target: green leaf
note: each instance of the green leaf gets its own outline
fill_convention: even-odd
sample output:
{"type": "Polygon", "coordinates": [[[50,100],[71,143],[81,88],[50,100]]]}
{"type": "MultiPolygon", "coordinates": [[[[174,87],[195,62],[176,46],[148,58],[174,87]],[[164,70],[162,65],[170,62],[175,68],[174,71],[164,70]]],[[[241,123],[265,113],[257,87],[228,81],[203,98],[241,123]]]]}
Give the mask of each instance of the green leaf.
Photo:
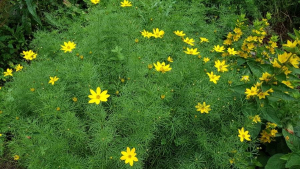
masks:
{"type": "Polygon", "coordinates": [[[276,92],[274,89],[274,93],[273,91],[272,96],[282,100],[289,101],[296,101],[296,99],[289,95],[280,91],[276,90],[276,92]]]}
{"type": "Polygon", "coordinates": [[[36,9],[34,5],[33,4],[33,0],[25,0],[26,2],[27,7],[29,12],[33,17],[36,22],[41,25],[42,25],[41,21],[36,12],[36,9]]]}
{"type": "Polygon", "coordinates": [[[295,29],[293,29],[295,34],[298,39],[300,39],[300,32],[294,28],[295,29]]]}
{"type": "Polygon", "coordinates": [[[277,115],[277,111],[273,108],[269,106],[264,109],[262,109],[263,114],[262,115],[263,118],[271,122],[275,123],[279,126],[281,126],[281,122],[277,115]]]}
{"type": "Polygon", "coordinates": [[[258,63],[250,61],[246,63],[249,65],[250,69],[256,77],[260,77],[261,76],[263,72],[262,73],[262,68],[260,67],[258,63]]]}
{"type": "Polygon", "coordinates": [[[300,138],[295,135],[294,133],[292,134],[286,131],[288,130],[284,129],[283,128],[282,133],[285,139],[287,145],[290,149],[291,151],[295,152],[300,151],[300,138]]]}
{"type": "Polygon", "coordinates": [[[288,160],[285,166],[287,168],[289,168],[295,166],[300,165],[300,155],[293,153],[292,154],[288,160]]]}
{"type": "Polygon", "coordinates": [[[291,153],[287,153],[289,154],[286,154],[280,157],[280,159],[287,161],[290,157],[291,155],[291,153]]]}
{"type": "Polygon", "coordinates": [[[268,161],[266,167],[265,165],[265,169],[284,169],[285,167],[285,165],[286,161],[280,159],[280,157],[284,155],[284,154],[279,153],[277,154],[276,154],[271,157],[270,158],[268,161]]]}
{"type": "Polygon", "coordinates": [[[300,69],[298,68],[291,67],[293,68],[290,69],[293,73],[300,74],[300,69]]]}
{"type": "Polygon", "coordinates": [[[251,88],[251,85],[249,84],[241,84],[243,85],[239,85],[231,87],[230,90],[234,91],[240,94],[245,94],[246,88],[251,88]]]}

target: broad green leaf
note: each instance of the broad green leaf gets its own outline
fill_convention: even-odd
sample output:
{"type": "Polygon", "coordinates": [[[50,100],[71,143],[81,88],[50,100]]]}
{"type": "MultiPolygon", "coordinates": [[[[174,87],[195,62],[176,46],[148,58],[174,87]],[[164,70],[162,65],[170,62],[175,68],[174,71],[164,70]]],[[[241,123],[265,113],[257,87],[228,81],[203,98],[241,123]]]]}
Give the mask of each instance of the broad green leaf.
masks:
{"type": "Polygon", "coordinates": [[[277,154],[276,154],[271,157],[270,158],[268,161],[266,167],[265,165],[265,169],[284,169],[285,167],[285,165],[286,161],[280,159],[280,157],[284,155],[284,154],[279,153],[277,154]]]}
{"type": "Polygon", "coordinates": [[[289,168],[295,166],[300,165],[300,155],[296,154],[297,153],[292,153],[285,166],[287,168],[289,168]]]}
{"type": "Polygon", "coordinates": [[[243,85],[239,85],[231,87],[230,90],[234,91],[240,94],[245,94],[246,88],[251,88],[251,85],[249,84],[241,84],[243,85]]]}
{"type": "Polygon", "coordinates": [[[282,133],[285,139],[287,145],[290,149],[291,151],[295,152],[300,151],[300,138],[295,135],[295,133],[292,134],[286,131],[286,129],[284,129],[283,128],[282,133]]]}
{"type": "Polygon", "coordinates": [[[259,63],[250,61],[246,63],[249,65],[250,69],[256,77],[261,77],[262,73],[263,75],[262,69],[259,65],[259,63]]]}
{"type": "Polygon", "coordinates": [[[262,110],[263,114],[262,113],[263,118],[267,120],[268,121],[275,123],[279,126],[281,126],[281,122],[277,115],[277,111],[273,108],[269,106],[262,110]]]}
{"type": "Polygon", "coordinates": [[[27,7],[29,12],[33,17],[36,22],[41,25],[42,25],[41,21],[36,12],[36,9],[34,5],[33,4],[33,0],[25,0],[26,2],[27,7]]]}

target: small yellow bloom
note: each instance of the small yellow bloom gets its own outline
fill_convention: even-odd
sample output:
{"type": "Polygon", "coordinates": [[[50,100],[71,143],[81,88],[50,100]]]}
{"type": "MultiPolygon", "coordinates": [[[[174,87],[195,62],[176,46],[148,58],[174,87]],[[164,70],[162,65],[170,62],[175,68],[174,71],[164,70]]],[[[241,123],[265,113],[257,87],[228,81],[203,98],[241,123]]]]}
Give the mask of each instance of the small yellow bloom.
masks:
{"type": "Polygon", "coordinates": [[[165,95],[162,95],[160,96],[162,100],[163,99],[165,98],[165,95]]]}
{"type": "Polygon", "coordinates": [[[291,57],[292,53],[288,53],[284,52],[284,53],[280,55],[279,53],[278,58],[278,59],[280,63],[285,63],[287,61],[289,61],[287,60],[291,57]]]}
{"type": "Polygon", "coordinates": [[[148,64],[148,68],[149,70],[153,68],[153,65],[152,64],[148,64]]]}
{"type": "Polygon", "coordinates": [[[97,87],[96,92],[94,90],[90,89],[90,91],[91,95],[87,96],[91,99],[88,103],[93,103],[100,104],[101,100],[103,102],[106,102],[108,97],[111,96],[107,94],[107,90],[104,90],[102,93],[100,87],[97,87]]]}
{"type": "Polygon", "coordinates": [[[124,160],[125,160],[125,164],[129,163],[131,167],[132,165],[133,167],[133,163],[134,161],[137,162],[138,160],[136,156],[135,149],[134,147],[131,151],[129,147],[127,147],[127,151],[125,151],[127,152],[123,151],[121,153],[123,156],[119,159],[124,160]]]}
{"type": "Polygon", "coordinates": [[[124,80],[126,79],[122,78],[119,80],[123,83],[126,81],[124,80]]]}
{"type": "Polygon", "coordinates": [[[192,49],[194,48],[189,49],[191,48],[187,48],[187,51],[183,51],[187,54],[192,55],[198,55],[200,52],[197,51],[197,48],[192,49]]]}
{"type": "Polygon", "coordinates": [[[5,76],[13,76],[12,71],[13,73],[13,70],[8,68],[7,67],[7,71],[5,72],[3,72],[5,78],[5,76]]]}
{"type": "Polygon", "coordinates": [[[139,41],[136,37],[135,42],[136,43],[140,42],[139,41]]]}
{"type": "Polygon", "coordinates": [[[291,83],[290,81],[283,81],[281,82],[290,88],[294,89],[294,88],[291,83]]]}
{"type": "Polygon", "coordinates": [[[23,69],[23,65],[22,67],[19,63],[15,68],[17,72],[23,69]]]}
{"type": "Polygon", "coordinates": [[[247,75],[243,75],[240,81],[244,81],[245,82],[250,81],[249,76],[247,75]]]}
{"type": "Polygon", "coordinates": [[[206,42],[210,42],[209,41],[208,39],[204,37],[200,37],[200,43],[206,42]]]}
{"type": "Polygon", "coordinates": [[[54,84],[59,78],[58,79],[55,75],[55,77],[50,77],[50,79],[49,84],[50,82],[53,86],[54,84]]]}
{"type": "Polygon", "coordinates": [[[131,7],[132,6],[131,2],[127,1],[129,0],[123,0],[125,1],[121,2],[121,7],[131,7]]]}
{"type": "Polygon", "coordinates": [[[236,55],[238,52],[233,49],[235,48],[228,48],[227,50],[230,55],[236,55]]]}
{"type": "Polygon", "coordinates": [[[258,90],[256,86],[252,86],[251,89],[246,88],[245,94],[247,94],[247,96],[254,96],[258,94],[259,90],[259,88],[258,90]]]}
{"type": "Polygon", "coordinates": [[[269,95],[268,92],[262,92],[262,91],[256,95],[260,98],[258,99],[265,99],[265,96],[269,95]]]}
{"type": "Polygon", "coordinates": [[[159,30],[158,28],[154,29],[153,30],[153,36],[156,38],[162,38],[164,34],[164,31],[163,30],[159,30]]]}
{"type": "Polygon", "coordinates": [[[214,46],[213,50],[217,52],[221,52],[220,53],[224,52],[225,49],[224,46],[222,46],[216,45],[218,46],[214,46]]]}
{"type": "Polygon", "coordinates": [[[61,45],[62,48],[60,49],[64,51],[64,53],[68,52],[72,52],[73,48],[74,50],[76,45],[74,42],[68,41],[69,42],[64,42],[64,45],[61,45]]]}
{"type": "Polygon", "coordinates": [[[256,123],[261,122],[261,119],[259,115],[256,115],[254,116],[252,121],[256,123]]]}
{"type": "Polygon", "coordinates": [[[202,113],[210,113],[208,112],[212,109],[210,109],[210,105],[206,105],[206,104],[204,101],[203,104],[199,103],[194,107],[198,110],[196,111],[200,111],[202,113]]]}
{"type": "Polygon", "coordinates": [[[60,107],[57,107],[56,110],[59,111],[61,110],[60,107]]]}
{"type": "Polygon", "coordinates": [[[75,97],[72,98],[73,102],[77,102],[79,100],[75,97]]]}
{"type": "Polygon", "coordinates": [[[94,4],[97,4],[101,1],[99,0],[92,0],[90,1],[94,4]]]}
{"type": "Polygon", "coordinates": [[[169,64],[167,65],[165,65],[165,62],[159,63],[161,62],[157,62],[157,64],[153,63],[156,70],[160,72],[164,73],[171,70],[172,68],[171,69],[169,64]]]}
{"type": "Polygon", "coordinates": [[[169,56],[167,59],[169,62],[173,62],[173,59],[169,56]]]}
{"type": "Polygon", "coordinates": [[[262,81],[263,81],[267,82],[271,80],[272,75],[267,72],[264,72],[262,76],[263,77],[258,78],[262,81]]]}
{"type": "Polygon", "coordinates": [[[145,30],[144,29],[142,33],[141,31],[142,36],[145,37],[149,38],[153,36],[153,34],[152,33],[145,30]]]}
{"type": "Polygon", "coordinates": [[[288,44],[284,44],[282,45],[290,48],[295,48],[297,44],[297,43],[296,39],[294,42],[292,42],[288,40],[287,43],[288,44]]]}
{"type": "Polygon", "coordinates": [[[240,137],[240,141],[243,142],[244,140],[244,139],[248,141],[251,141],[249,133],[249,131],[244,131],[244,127],[240,128],[242,129],[238,129],[239,134],[238,137],[240,137]]]}
{"type": "Polygon", "coordinates": [[[36,90],[34,88],[30,88],[30,91],[33,92],[36,90]]]}
{"type": "Polygon", "coordinates": [[[217,68],[218,72],[224,72],[228,71],[227,67],[230,65],[226,65],[225,60],[224,60],[221,62],[220,60],[216,60],[218,61],[215,61],[215,65],[213,65],[217,68]]]}
{"type": "Polygon", "coordinates": [[[210,58],[206,57],[204,57],[203,60],[206,64],[208,61],[210,61],[210,58]]]}
{"type": "Polygon", "coordinates": [[[209,73],[205,73],[209,76],[210,80],[211,81],[216,84],[217,84],[218,79],[219,81],[220,76],[214,75],[214,73],[213,72],[209,73]]]}
{"type": "Polygon", "coordinates": [[[190,38],[186,37],[183,41],[188,44],[192,46],[194,46],[194,42],[195,42],[193,38],[190,38]]]}
{"type": "Polygon", "coordinates": [[[19,155],[14,155],[14,160],[19,160],[20,159],[19,155]]]}
{"type": "Polygon", "coordinates": [[[174,31],[174,34],[181,37],[185,36],[185,34],[183,32],[183,31],[176,30],[178,31],[174,31]]]}
{"type": "Polygon", "coordinates": [[[274,138],[276,134],[277,133],[279,132],[275,129],[272,129],[270,132],[270,133],[274,138]]]}
{"type": "Polygon", "coordinates": [[[27,51],[22,51],[24,52],[20,54],[25,56],[23,58],[27,60],[32,60],[36,58],[37,54],[35,53],[31,50],[27,51]]]}

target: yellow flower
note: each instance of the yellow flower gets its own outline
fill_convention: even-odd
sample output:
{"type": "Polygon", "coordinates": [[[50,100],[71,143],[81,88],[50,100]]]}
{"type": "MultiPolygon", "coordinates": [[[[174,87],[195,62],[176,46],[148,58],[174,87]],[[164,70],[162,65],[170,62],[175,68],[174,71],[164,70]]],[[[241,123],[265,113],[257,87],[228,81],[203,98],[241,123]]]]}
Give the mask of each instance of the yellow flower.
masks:
{"type": "Polygon", "coordinates": [[[210,42],[209,41],[208,39],[204,37],[200,37],[200,43],[206,42],[210,42]]]}
{"type": "Polygon", "coordinates": [[[62,109],[59,107],[57,107],[56,110],[59,111],[62,109]]]}
{"type": "Polygon", "coordinates": [[[157,64],[153,63],[154,66],[157,71],[164,73],[171,70],[172,68],[171,69],[169,64],[167,65],[165,65],[165,62],[159,63],[161,62],[157,62],[157,64]]]}
{"type": "Polygon", "coordinates": [[[75,102],[77,102],[79,100],[75,97],[74,97],[71,99],[75,102]]]}
{"type": "Polygon", "coordinates": [[[214,75],[212,71],[211,73],[205,73],[209,76],[210,80],[211,81],[216,84],[217,84],[218,79],[219,81],[220,76],[214,75]]]}
{"type": "Polygon", "coordinates": [[[297,43],[296,39],[294,42],[292,42],[288,40],[287,43],[288,44],[284,44],[282,45],[290,48],[292,48],[296,47],[297,43]]]}
{"type": "Polygon", "coordinates": [[[267,91],[265,92],[261,92],[256,95],[260,98],[258,99],[263,99],[261,98],[265,99],[265,96],[269,95],[267,91]]]}
{"type": "Polygon", "coordinates": [[[281,66],[278,62],[276,58],[275,58],[273,62],[271,60],[271,64],[274,66],[272,67],[281,68],[281,66]]]}
{"type": "Polygon", "coordinates": [[[275,123],[267,122],[266,128],[276,128],[277,126],[277,124],[275,123]]]}
{"type": "Polygon", "coordinates": [[[263,143],[268,143],[266,142],[270,143],[271,141],[270,135],[271,136],[266,130],[264,130],[259,134],[262,136],[258,139],[263,143]]]}
{"type": "Polygon", "coordinates": [[[267,73],[269,72],[264,72],[262,76],[263,77],[258,78],[262,81],[266,81],[267,82],[271,80],[270,78],[272,77],[271,74],[267,73]]]}
{"type": "Polygon", "coordinates": [[[241,36],[243,34],[240,28],[236,28],[233,30],[237,35],[241,36]]]}
{"type": "Polygon", "coordinates": [[[283,81],[281,82],[290,88],[294,89],[294,88],[291,83],[290,81],[283,81]]]}
{"type": "Polygon", "coordinates": [[[23,66],[22,66],[19,64],[15,67],[16,71],[19,71],[23,69],[23,66]]]}
{"type": "Polygon", "coordinates": [[[185,36],[185,34],[183,32],[183,31],[176,30],[178,31],[174,31],[174,34],[181,37],[185,36]]]}
{"type": "Polygon", "coordinates": [[[108,97],[111,96],[107,94],[107,90],[106,90],[102,92],[101,91],[100,87],[97,87],[96,92],[94,90],[90,89],[90,91],[91,95],[87,96],[91,99],[88,103],[94,103],[99,104],[102,100],[102,102],[106,102],[108,97]]]}
{"type": "Polygon", "coordinates": [[[206,64],[209,60],[210,61],[211,60],[207,57],[204,57],[203,60],[206,64]]]}
{"type": "Polygon", "coordinates": [[[121,7],[128,7],[132,6],[131,2],[130,2],[126,0],[123,1],[125,2],[121,2],[121,7]]]}
{"type": "Polygon", "coordinates": [[[259,88],[258,90],[256,86],[252,86],[251,89],[246,88],[245,94],[247,94],[247,98],[249,96],[254,96],[258,94],[259,90],[259,88]]]}
{"type": "Polygon", "coordinates": [[[240,81],[245,81],[243,82],[250,81],[249,76],[247,75],[243,75],[240,81]]]}
{"type": "Polygon", "coordinates": [[[119,159],[124,160],[125,160],[125,164],[129,163],[131,167],[132,165],[133,167],[133,163],[134,161],[136,162],[138,161],[137,157],[134,156],[136,156],[135,149],[134,147],[131,151],[129,147],[127,147],[127,151],[125,151],[127,152],[123,151],[121,153],[123,156],[119,159]]]}
{"type": "Polygon", "coordinates": [[[227,67],[230,65],[225,65],[225,61],[224,59],[221,63],[220,60],[216,60],[218,61],[215,61],[215,67],[217,68],[218,72],[223,72],[228,71],[227,67]]]}
{"type": "Polygon", "coordinates": [[[14,160],[19,160],[20,159],[19,155],[14,155],[14,160]]]}
{"type": "Polygon", "coordinates": [[[233,36],[232,32],[229,32],[227,36],[227,39],[231,39],[233,36]]]}
{"type": "Polygon", "coordinates": [[[284,66],[282,68],[283,72],[284,70],[285,75],[287,75],[293,72],[289,70],[288,67],[284,66]]]}
{"type": "Polygon", "coordinates": [[[142,36],[145,37],[149,38],[153,36],[153,34],[152,33],[145,30],[144,29],[142,33],[141,31],[142,36]]]}
{"type": "Polygon", "coordinates": [[[153,65],[152,64],[148,64],[148,68],[149,70],[153,68],[153,65]]]}
{"type": "Polygon", "coordinates": [[[54,84],[59,78],[58,79],[55,75],[55,77],[50,77],[50,79],[49,84],[50,82],[53,86],[54,84]]]}
{"type": "Polygon", "coordinates": [[[187,36],[183,41],[188,44],[192,46],[194,46],[194,42],[195,42],[193,38],[189,39],[187,36]]]}
{"type": "Polygon", "coordinates": [[[165,97],[165,95],[161,95],[161,99],[164,99],[165,97]]]}
{"type": "Polygon", "coordinates": [[[92,0],[90,1],[94,4],[97,4],[101,1],[99,0],[92,0]]]}
{"type": "Polygon", "coordinates": [[[61,45],[62,48],[60,49],[64,51],[64,53],[68,52],[72,52],[73,48],[74,50],[76,45],[74,42],[67,41],[69,42],[64,42],[64,45],[61,45]]]}
{"type": "Polygon", "coordinates": [[[206,105],[206,104],[204,101],[203,104],[199,103],[197,103],[199,104],[194,107],[198,110],[196,111],[200,111],[202,113],[210,113],[208,112],[212,109],[210,109],[210,105],[206,105]]]}
{"type": "Polygon", "coordinates": [[[13,73],[13,70],[8,68],[7,67],[7,71],[6,72],[2,72],[4,73],[4,77],[7,76],[13,76],[12,71],[13,73]]]}
{"type": "Polygon", "coordinates": [[[164,34],[164,31],[163,30],[159,30],[158,28],[154,29],[153,30],[153,36],[156,38],[162,38],[164,34]]]}
{"type": "Polygon", "coordinates": [[[197,48],[193,48],[195,49],[191,48],[191,49],[187,48],[187,51],[183,51],[187,54],[193,55],[197,55],[201,52],[197,52],[197,48]]]}
{"type": "Polygon", "coordinates": [[[34,88],[30,88],[30,91],[33,92],[36,90],[34,88]]]}
{"type": "Polygon", "coordinates": [[[173,62],[173,59],[169,56],[167,59],[169,62],[173,62]]]}
{"type": "Polygon", "coordinates": [[[221,46],[221,48],[218,44],[217,46],[214,46],[213,50],[217,52],[221,52],[220,53],[224,52],[225,49],[224,46],[221,46]]]}
{"type": "Polygon", "coordinates": [[[242,129],[238,129],[239,134],[238,137],[240,137],[240,141],[243,142],[244,140],[244,139],[248,141],[251,141],[249,133],[249,131],[244,131],[244,127],[240,128],[242,129]]]}
{"type": "Polygon", "coordinates": [[[294,55],[291,57],[290,57],[289,61],[295,68],[299,68],[299,64],[300,58],[298,56],[294,55]]]}
{"type": "Polygon", "coordinates": [[[227,50],[230,55],[236,55],[238,52],[233,49],[235,48],[228,48],[228,50],[227,50]]]}
{"type": "Polygon", "coordinates": [[[261,86],[263,82],[258,82],[253,86],[260,87],[261,86]]]}
{"type": "Polygon", "coordinates": [[[278,54],[278,59],[280,63],[284,63],[291,57],[292,53],[288,53],[284,52],[283,54],[279,55],[278,54]]]}
{"type": "Polygon", "coordinates": [[[254,116],[252,121],[256,123],[259,122],[261,122],[261,119],[259,115],[256,115],[254,116]]]}
{"type": "Polygon", "coordinates": [[[22,51],[24,52],[20,54],[25,56],[23,58],[27,60],[32,60],[36,58],[37,54],[35,53],[31,50],[27,51],[22,51]]]}
{"type": "Polygon", "coordinates": [[[271,136],[275,137],[276,133],[278,133],[278,132],[276,129],[272,129],[270,132],[271,136]]]}
{"type": "Polygon", "coordinates": [[[231,39],[227,39],[223,41],[223,44],[226,45],[232,45],[232,40],[231,39]]]}

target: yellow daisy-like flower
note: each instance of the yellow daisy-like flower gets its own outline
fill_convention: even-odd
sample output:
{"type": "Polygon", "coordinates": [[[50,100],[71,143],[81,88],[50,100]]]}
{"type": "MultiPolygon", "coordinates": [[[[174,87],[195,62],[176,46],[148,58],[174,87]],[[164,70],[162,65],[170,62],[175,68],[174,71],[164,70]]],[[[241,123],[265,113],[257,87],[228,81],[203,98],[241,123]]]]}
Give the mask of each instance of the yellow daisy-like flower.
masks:
{"type": "Polygon", "coordinates": [[[16,161],[20,159],[20,156],[18,155],[14,155],[14,160],[16,160],[16,161]]]}
{"type": "Polygon", "coordinates": [[[191,48],[187,48],[187,51],[183,51],[187,54],[192,55],[197,55],[201,52],[197,52],[197,48],[192,49],[194,48],[189,49],[191,48]]]}
{"type": "Polygon", "coordinates": [[[141,31],[142,36],[145,37],[149,38],[153,36],[153,34],[152,33],[145,30],[144,29],[142,33],[141,31]]]}
{"type": "Polygon", "coordinates": [[[53,86],[54,84],[59,78],[58,79],[55,75],[55,77],[50,77],[50,79],[49,84],[50,82],[53,86]]]}
{"type": "Polygon", "coordinates": [[[208,39],[204,37],[200,37],[200,43],[206,42],[210,42],[209,41],[208,39]]]}
{"type": "Polygon", "coordinates": [[[203,60],[206,64],[209,60],[210,61],[211,60],[207,57],[204,57],[203,60]]]}
{"type": "Polygon", "coordinates": [[[287,43],[288,44],[284,44],[282,45],[290,48],[292,48],[296,47],[297,43],[296,39],[294,42],[292,42],[288,40],[287,43]]]}
{"type": "Polygon", "coordinates": [[[37,54],[35,53],[31,50],[27,51],[22,51],[24,52],[20,54],[25,56],[23,58],[27,60],[32,60],[36,58],[37,54]]]}
{"type": "Polygon", "coordinates": [[[258,94],[259,90],[259,88],[258,90],[256,86],[252,86],[251,89],[246,88],[245,94],[247,94],[247,97],[252,96],[254,96],[258,94]]]}
{"type": "Polygon", "coordinates": [[[258,99],[265,99],[265,96],[269,95],[267,91],[265,92],[261,92],[256,95],[260,98],[258,99]]]}
{"type": "Polygon", "coordinates": [[[7,71],[5,72],[3,72],[5,78],[5,76],[13,76],[12,71],[13,73],[13,70],[8,68],[7,67],[7,71]]]}
{"type": "Polygon", "coordinates": [[[214,75],[214,73],[213,72],[209,73],[205,73],[209,76],[210,80],[211,81],[216,84],[217,84],[218,79],[219,81],[220,76],[214,75]]]}
{"type": "Polygon", "coordinates": [[[92,0],[90,1],[94,4],[97,4],[101,1],[99,0],[92,0]]]}
{"type": "Polygon", "coordinates": [[[69,42],[64,42],[64,45],[61,45],[62,48],[60,49],[64,51],[64,53],[68,52],[72,52],[73,48],[74,50],[76,45],[74,42],[67,41],[69,42]]]}
{"type": "Polygon", "coordinates": [[[204,101],[203,104],[199,103],[197,103],[199,104],[194,107],[198,110],[196,111],[200,111],[202,113],[210,113],[208,112],[212,109],[210,109],[210,105],[206,105],[206,104],[204,101]]]}
{"type": "Polygon", "coordinates": [[[156,38],[162,38],[164,34],[164,31],[163,30],[159,30],[158,28],[154,29],[153,30],[153,36],[156,38]]]}
{"type": "Polygon", "coordinates": [[[225,49],[224,46],[222,46],[216,45],[218,46],[214,46],[213,50],[220,53],[224,52],[225,49]]]}
{"type": "Polygon", "coordinates": [[[173,59],[169,56],[167,59],[169,62],[173,62],[173,59]]]}
{"type": "Polygon", "coordinates": [[[290,81],[283,81],[281,82],[290,88],[294,89],[294,88],[291,83],[290,81]]]}
{"type": "Polygon", "coordinates": [[[263,77],[258,78],[262,81],[263,81],[267,82],[271,80],[272,75],[267,72],[264,72],[262,76],[263,77]]]}
{"type": "Polygon", "coordinates": [[[224,59],[221,63],[220,60],[216,60],[218,61],[215,61],[215,67],[217,68],[218,72],[223,72],[228,71],[227,67],[230,66],[225,64],[225,60],[224,59]]]}
{"type": "Polygon", "coordinates": [[[249,131],[244,131],[244,127],[240,128],[242,129],[238,129],[239,134],[238,137],[240,137],[240,141],[243,142],[244,140],[244,139],[248,141],[251,141],[249,133],[249,131]]]}
{"type": "Polygon", "coordinates": [[[15,67],[16,71],[19,71],[23,69],[23,66],[22,66],[19,64],[15,67]]]}
{"type": "Polygon", "coordinates": [[[124,160],[125,160],[125,164],[129,163],[131,167],[132,165],[133,167],[133,163],[134,161],[137,162],[138,160],[136,156],[135,149],[136,148],[132,148],[132,149],[131,151],[129,147],[127,147],[127,151],[125,151],[127,152],[123,151],[121,153],[123,156],[119,159],[124,160]]]}
{"type": "Polygon", "coordinates": [[[230,55],[236,55],[238,52],[233,49],[235,48],[228,48],[227,50],[230,55]]]}
{"type": "Polygon", "coordinates": [[[172,68],[171,69],[169,64],[167,65],[165,65],[165,62],[159,63],[161,62],[157,62],[157,64],[153,63],[154,66],[157,71],[164,73],[171,70],[172,68]]]}
{"type": "Polygon", "coordinates": [[[131,7],[132,5],[130,1],[124,0],[125,1],[121,2],[121,7],[131,7]]]}
{"type": "Polygon", "coordinates": [[[178,31],[174,31],[174,34],[181,37],[185,36],[186,34],[183,33],[183,31],[176,30],[178,31]]]}
{"type": "Polygon", "coordinates": [[[183,41],[188,44],[192,46],[194,46],[194,42],[195,42],[193,38],[190,38],[186,37],[183,41]]]}
{"type": "Polygon", "coordinates": [[[250,81],[249,76],[247,75],[243,75],[240,81],[244,81],[245,82],[250,81]]]}
{"type": "Polygon", "coordinates": [[[259,115],[256,115],[254,116],[252,121],[256,123],[261,122],[261,119],[259,115]]]}
{"type": "Polygon", "coordinates": [[[283,54],[279,55],[278,54],[278,59],[280,63],[285,63],[287,61],[289,61],[287,60],[291,57],[292,53],[288,53],[284,52],[283,54]]]}
{"type": "Polygon", "coordinates": [[[93,103],[100,104],[101,100],[103,102],[106,102],[108,97],[111,96],[107,94],[107,90],[104,90],[102,93],[100,87],[97,87],[96,92],[94,90],[90,89],[90,91],[91,95],[87,96],[91,99],[88,103],[93,103]]]}

